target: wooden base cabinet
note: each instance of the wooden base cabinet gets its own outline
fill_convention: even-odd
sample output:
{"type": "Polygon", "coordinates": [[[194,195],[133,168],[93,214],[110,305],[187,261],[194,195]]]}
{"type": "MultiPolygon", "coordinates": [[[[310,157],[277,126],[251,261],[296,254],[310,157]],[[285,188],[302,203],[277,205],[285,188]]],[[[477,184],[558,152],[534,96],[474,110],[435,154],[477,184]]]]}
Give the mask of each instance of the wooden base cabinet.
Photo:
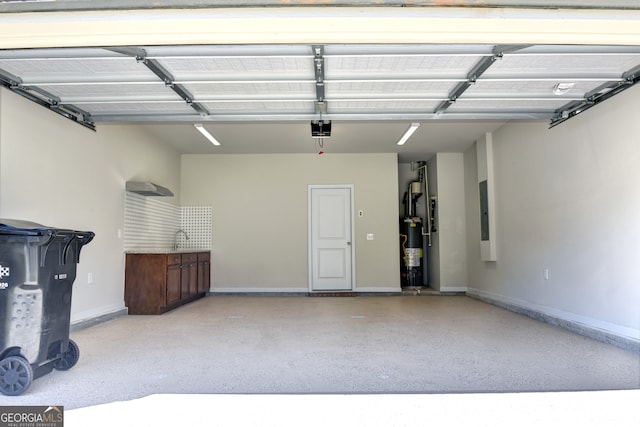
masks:
{"type": "Polygon", "coordinates": [[[196,296],[197,292],[197,253],[182,254],[181,273],[181,300],[188,300],[196,296]]]}
{"type": "Polygon", "coordinates": [[[160,314],[204,296],[208,292],[210,284],[210,252],[195,252],[193,253],[132,253],[126,254],[125,278],[125,300],[129,314],[160,314]]]}

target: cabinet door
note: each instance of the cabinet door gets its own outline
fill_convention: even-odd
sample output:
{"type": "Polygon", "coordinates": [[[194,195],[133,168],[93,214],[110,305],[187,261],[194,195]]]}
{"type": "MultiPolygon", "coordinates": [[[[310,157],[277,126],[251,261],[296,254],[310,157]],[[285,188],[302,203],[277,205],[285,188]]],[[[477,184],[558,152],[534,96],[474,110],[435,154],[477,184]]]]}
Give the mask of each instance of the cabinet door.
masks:
{"type": "Polygon", "coordinates": [[[210,253],[198,253],[198,276],[197,291],[199,294],[203,294],[209,292],[210,288],[210,253]]]}
{"type": "Polygon", "coordinates": [[[188,266],[189,284],[188,283],[189,295],[190,297],[195,296],[197,293],[197,264],[195,261],[188,266]]]}
{"type": "Polygon", "coordinates": [[[181,297],[181,264],[176,264],[167,266],[167,275],[166,292],[167,306],[171,305],[180,301],[181,297]]]}
{"type": "Polygon", "coordinates": [[[182,272],[181,279],[182,277],[181,290],[181,299],[187,299],[193,297],[197,292],[197,257],[195,253],[193,254],[183,254],[182,259],[182,272]]]}

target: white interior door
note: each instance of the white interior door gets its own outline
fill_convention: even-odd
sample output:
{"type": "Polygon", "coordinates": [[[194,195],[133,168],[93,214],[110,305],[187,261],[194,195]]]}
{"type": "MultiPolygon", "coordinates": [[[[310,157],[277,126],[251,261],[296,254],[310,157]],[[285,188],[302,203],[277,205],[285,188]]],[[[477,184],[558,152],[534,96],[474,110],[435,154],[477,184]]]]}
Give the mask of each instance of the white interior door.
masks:
{"type": "Polygon", "coordinates": [[[330,187],[318,186],[310,186],[309,204],[310,220],[309,228],[310,246],[310,291],[324,291],[353,290],[353,261],[352,186],[334,186],[330,187]]]}

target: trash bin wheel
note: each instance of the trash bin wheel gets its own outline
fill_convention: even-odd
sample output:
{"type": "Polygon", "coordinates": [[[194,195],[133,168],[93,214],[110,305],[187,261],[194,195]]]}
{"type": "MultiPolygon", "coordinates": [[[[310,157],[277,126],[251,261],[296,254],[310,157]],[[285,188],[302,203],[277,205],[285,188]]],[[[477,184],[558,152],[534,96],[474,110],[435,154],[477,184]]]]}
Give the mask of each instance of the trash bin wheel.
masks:
{"type": "Polygon", "coordinates": [[[80,353],[78,345],[72,340],[70,338],[68,341],[68,348],[66,352],[62,354],[62,357],[57,360],[53,363],[53,367],[57,370],[65,371],[70,369],[76,364],[79,359],[80,353]]]}
{"type": "Polygon", "coordinates": [[[9,396],[16,396],[22,394],[30,385],[33,380],[33,369],[25,358],[18,356],[10,356],[0,361],[0,392],[9,396]]]}

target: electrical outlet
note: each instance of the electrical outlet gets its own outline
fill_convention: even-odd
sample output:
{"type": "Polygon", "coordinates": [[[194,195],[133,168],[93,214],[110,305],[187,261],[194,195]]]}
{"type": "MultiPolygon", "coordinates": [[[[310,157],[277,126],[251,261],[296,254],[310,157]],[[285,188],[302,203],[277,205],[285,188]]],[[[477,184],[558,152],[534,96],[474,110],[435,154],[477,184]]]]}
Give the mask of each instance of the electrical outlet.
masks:
{"type": "Polygon", "coordinates": [[[367,233],[366,238],[368,240],[374,240],[374,234],[372,233],[367,233]]]}
{"type": "Polygon", "coordinates": [[[364,211],[363,210],[359,210],[358,212],[358,216],[361,217],[365,216],[364,215],[364,211]]]}

